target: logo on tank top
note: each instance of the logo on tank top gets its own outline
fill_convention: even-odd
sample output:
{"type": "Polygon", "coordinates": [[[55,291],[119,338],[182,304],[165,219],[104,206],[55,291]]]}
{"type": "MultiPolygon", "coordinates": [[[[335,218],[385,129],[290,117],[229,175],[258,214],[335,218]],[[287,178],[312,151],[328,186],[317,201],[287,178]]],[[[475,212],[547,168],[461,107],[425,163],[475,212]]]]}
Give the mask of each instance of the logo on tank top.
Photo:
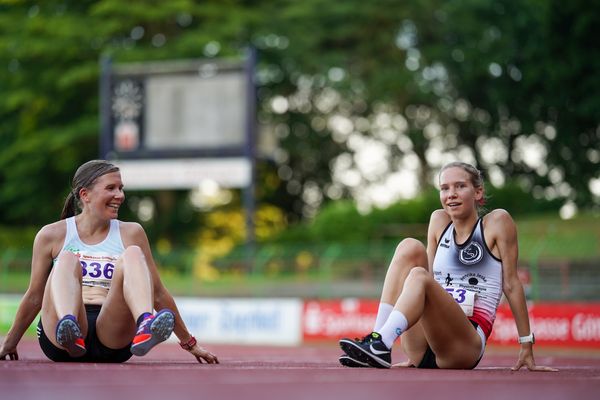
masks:
{"type": "Polygon", "coordinates": [[[454,280],[450,275],[448,272],[446,279],[445,277],[445,282],[446,286],[450,286],[453,280],[454,280]]]}
{"type": "Polygon", "coordinates": [[[463,264],[468,265],[472,265],[478,263],[483,257],[483,250],[480,244],[476,242],[470,242],[467,246],[460,250],[459,255],[459,259],[463,264]]]}
{"type": "Polygon", "coordinates": [[[487,280],[486,276],[479,273],[474,273],[470,272],[460,277],[460,281],[463,282],[468,283],[468,285],[473,286],[477,286],[481,281],[483,285],[487,284],[487,280]]]}
{"type": "MultiPolygon", "coordinates": [[[[63,251],[67,251],[72,253],[79,257],[80,255],[80,250],[73,246],[66,246],[63,251]]],[[[58,254],[52,261],[52,265],[53,267],[56,263],[58,259],[58,254]]]]}
{"type": "Polygon", "coordinates": [[[69,245],[64,248],[65,251],[70,251],[68,252],[74,253],[74,254],[79,256],[79,254],[80,250],[78,248],[69,245]]]}

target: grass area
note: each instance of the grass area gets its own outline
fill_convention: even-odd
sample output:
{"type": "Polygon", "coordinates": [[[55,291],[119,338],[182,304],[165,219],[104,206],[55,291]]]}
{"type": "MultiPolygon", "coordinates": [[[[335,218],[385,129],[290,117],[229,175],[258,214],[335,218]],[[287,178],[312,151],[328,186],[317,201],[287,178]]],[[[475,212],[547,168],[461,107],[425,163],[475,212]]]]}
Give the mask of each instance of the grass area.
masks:
{"type": "MultiPolygon", "coordinates": [[[[163,281],[173,294],[179,295],[226,296],[290,296],[306,294],[307,296],[330,297],[343,293],[350,295],[361,292],[359,286],[366,292],[379,289],[371,285],[379,284],[395,246],[395,242],[364,242],[348,244],[321,244],[317,247],[297,244],[281,250],[285,255],[279,258],[262,257],[258,270],[262,273],[247,274],[238,272],[222,272],[219,278],[210,282],[200,280],[188,274],[179,274],[165,268],[161,272],[163,281]]],[[[553,216],[537,216],[517,219],[521,261],[529,265],[547,261],[587,261],[591,264],[600,258],[600,215],[587,214],[565,221],[553,216]]],[[[6,252],[0,255],[0,293],[22,293],[27,289],[29,278],[29,254],[21,254],[17,263],[14,255],[9,259],[6,252]]],[[[268,251],[259,254],[257,260],[268,251]]],[[[228,266],[219,266],[225,271],[228,266]]]]}
{"type": "Polygon", "coordinates": [[[538,216],[516,220],[518,226],[520,254],[521,260],[542,260],[547,259],[580,260],[600,258],[600,215],[589,213],[570,220],[562,220],[552,216],[538,216]]]}
{"type": "Polygon", "coordinates": [[[29,282],[30,275],[29,271],[12,271],[8,272],[3,269],[0,273],[0,293],[5,294],[23,294],[26,290],[28,286],[29,282]]]}

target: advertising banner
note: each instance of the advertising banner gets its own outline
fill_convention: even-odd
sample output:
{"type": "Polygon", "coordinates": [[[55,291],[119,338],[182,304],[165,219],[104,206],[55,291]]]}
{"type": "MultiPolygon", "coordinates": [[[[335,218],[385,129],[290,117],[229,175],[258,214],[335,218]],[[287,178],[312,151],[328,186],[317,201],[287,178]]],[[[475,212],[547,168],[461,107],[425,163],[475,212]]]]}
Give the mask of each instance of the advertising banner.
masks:
{"type": "MultiPolygon", "coordinates": [[[[546,346],[600,348],[600,303],[538,303],[529,305],[530,323],[536,338],[536,345],[546,346]]],[[[362,337],[370,332],[373,328],[379,302],[374,300],[354,299],[342,299],[340,300],[314,301],[305,301],[302,323],[303,337],[304,341],[325,340],[337,340],[343,337],[362,337]]],[[[516,345],[518,335],[512,314],[508,304],[503,304],[498,308],[497,316],[488,344],[503,345],[516,345]]]]}
{"type": "Polygon", "coordinates": [[[323,340],[338,339],[342,337],[361,337],[370,332],[373,328],[377,312],[379,301],[350,298],[339,300],[313,301],[305,301],[302,322],[304,340],[323,340]]]}
{"type": "Polygon", "coordinates": [[[243,298],[233,299],[177,298],[176,301],[182,317],[190,331],[203,343],[210,343],[276,345],[297,345],[301,343],[301,328],[300,323],[302,311],[302,299],[247,299],[243,298]]]}
{"type": "MultiPolygon", "coordinates": [[[[572,347],[591,347],[600,348],[600,303],[539,303],[529,305],[530,324],[536,339],[536,345],[542,345],[572,347]]],[[[508,304],[502,304],[498,310],[489,343],[500,344],[515,344],[518,335],[514,320],[508,304]]]]}

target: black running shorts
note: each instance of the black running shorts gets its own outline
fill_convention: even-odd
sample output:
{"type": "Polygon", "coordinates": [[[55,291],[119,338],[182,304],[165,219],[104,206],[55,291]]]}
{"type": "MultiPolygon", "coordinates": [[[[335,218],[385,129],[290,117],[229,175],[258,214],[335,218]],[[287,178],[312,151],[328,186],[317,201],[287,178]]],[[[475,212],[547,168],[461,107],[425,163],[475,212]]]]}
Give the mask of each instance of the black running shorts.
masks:
{"type": "Polygon", "coordinates": [[[67,351],[57,347],[50,341],[46,335],[40,318],[37,328],[38,339],[42,350],[49,359],[56,362],[86,362],[109,363],[121,363],[126,361],[132,356],[129,345],[121,349],[111,349],[102,344],[98,338],[96,332],[96,320],[99,314],[101,307],[100,305],[85,305],[88,324],[88,331],[85,343],[87,351],[84,356],[76,358],[70,357],[67,351]]]}

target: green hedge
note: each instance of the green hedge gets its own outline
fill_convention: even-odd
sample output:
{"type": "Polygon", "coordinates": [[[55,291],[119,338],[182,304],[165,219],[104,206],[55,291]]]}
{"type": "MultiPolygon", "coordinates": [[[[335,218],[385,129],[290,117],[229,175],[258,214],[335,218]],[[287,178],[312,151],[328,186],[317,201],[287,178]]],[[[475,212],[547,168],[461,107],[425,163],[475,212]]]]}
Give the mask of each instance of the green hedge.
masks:
{"type": "MultiPolygon", "coordinates": [[[[354,203],[349,200],[331,202],[323,207],[317,216],[311,222],[301,223],[291,227],[277,236],[271,238],[266,242],[350,242],[385,239],[398,239],[408,236],[422,238],[426,233],[426,227],[432,211],[441,207],[438,191],[433,189],[414,199],[400,201],[386,208],[375,208],[365,214],[361,214],[354,203]]],[[[515,184],[510,184],[500,189],[494,188],[487,189],[487,200],[486,209],[505,208],[515,217],[527,215],[536,215],[552,213],[557,214],[563,201],[557,200],[534,199],[531,194],[515,184]]]]}

